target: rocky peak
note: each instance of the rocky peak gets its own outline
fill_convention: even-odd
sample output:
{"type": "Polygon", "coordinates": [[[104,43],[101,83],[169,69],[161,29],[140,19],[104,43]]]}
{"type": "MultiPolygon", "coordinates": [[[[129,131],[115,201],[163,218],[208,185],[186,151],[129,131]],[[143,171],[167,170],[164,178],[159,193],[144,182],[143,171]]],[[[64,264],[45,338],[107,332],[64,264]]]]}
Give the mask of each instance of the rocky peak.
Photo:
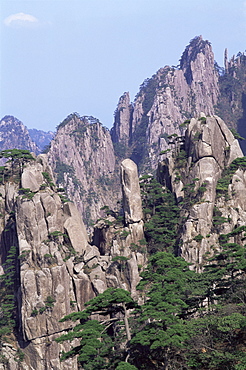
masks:
{"type": "MultiPolygon", "coordinates": [[[[246,65],[246,55],[240,52],[235,56],[228,58],[228,53],[226,48],[225,55],[225,68],[221,70],[221,73],[219,79],[219,85],[220,93],[218,103],[216,109],[218,115],[221,116],[224,121],[227,122],[228,126],[234,129],[239,132],[242,137],[246,137],[246,65]]],[[[246,145],[245,141],[240,141],[241,146],[245,154],[246,152],[246,145]]]]}
{"type": "Polygon", "coordinates": [[[124,144],[128,144],[131,134],[131,127],[130,127],[132,111],[132,105],[130,101],[130,97],[129,92],[125,92],[120,98],[115,112],[114,123],[113,127],[111,130],[111,134],[113,142],[116,143],[120,142],[124,144]]]}
{"type": "Polygon", "coordinates": [[[217,104],[219,92],[218,83],[218,74],[214,66],[214,57],[210,43],[204,40],[200,36],[194,38],[186,48],[181,58],[180,68],[166,66],[158,71],[150,78],[145,80],[141,86],[132,106],[132,114],[130,113],[129,96],[125,93],[120,99],[119,104],[116,110],[116,119],[111,133],[114,140],[125,145],[127,142],[126,138],[129,130],[127,154],[141,167],[141,171],[154,171],[160,158],[159,153],[165,151],[168,147],[168,136],[174,134],[179,135],[182,131],[179,126],[183,121],[194,116],[198,116],[201,111],[208,115],[214,115],[214,106],[217,104]]]}
{"type": "Polygon", "coordinates": [[[180,207],[183,221],[179,237],[179,249],[177,253],[183,256],[197,271],[201,271],[205,262],[205,254],[212,254],[214,249],[219,248],[219,235],[228,233],[246,222],[245,204],[242,200],[242,192],[246,191],[244,159],[238,141],[223,121],[218,116],[206,117],[202,113],[199,118],[194,118],[187,122],[188,127],[185,133],[185,140],[183,144],[173,147],[172,154],[160,167],[163,181],[175,194],[180,207]]]}
{"type": "Polygon", "coordinates": [[[203,40],[202,36],[198,36],[191,40],[189,44],[185,49],[181,57],[180,62],[180,68],[183,72],[185,76],[187,82],[190,86],[192,82],[195,79],[193,65],[196,64],[198,68],[199,66],[201,71],[208,67],[213,70],[214,68],[214,60],[211,45],[207,40],[203,40]],[[202,64],[201,54],[203,54],[206,60],[206,65],[202,64]]]}
{"type": "Polygon", "coordinates": [[[40,153],[40,150],[35,143],[31,138],[27,129],[19,119],[9,115],[2,118],[0,122],[0,150],[11,149],[15,148],[18,149],[23,149],[28,150],[36,154],[40,153]]]}
{"type": "Polygon", "coordinates": [[[140,188],[138,178],[138,170],[136,165],[133,161],[129,159],[125,159],[121,164],[121,179],[123,199],[123,207],[125,215],[125,220],[126,224],[137,222],[141,221],[143,218],[142,205],[140,192],[140,188]]]}
{"type": "Polygon", "coordinates": [[[57,133],[51,143],[48,154],[49,162],[55,174],[56,180],[60,187],[64,187],[70,199],[75,202],[82,215],[87,226],[98,219],[101,215],[100,209],[107,204],[111,209],[115,208],[119,196],[120,188],[116,165],[114,150],[109,130],[102,125],[96,118],[85,116],[81,117],[77,114],[72,114],[65,119],[58,127],[57,133]]]}
{"type": "Polygon", "coordinates": [[[54,132],[50,131],[46,132],[42,130],[32,129],[28,129],[31,139],[35,142],[41,152],[48,147],[50,143],[54,136],[54,132]]]}

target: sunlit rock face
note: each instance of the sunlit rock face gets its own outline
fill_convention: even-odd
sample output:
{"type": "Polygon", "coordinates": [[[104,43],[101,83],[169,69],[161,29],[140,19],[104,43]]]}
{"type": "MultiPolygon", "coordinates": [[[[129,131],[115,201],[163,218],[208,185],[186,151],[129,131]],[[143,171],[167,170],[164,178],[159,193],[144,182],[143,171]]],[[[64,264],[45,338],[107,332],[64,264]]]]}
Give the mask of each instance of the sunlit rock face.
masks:
{"type": "Polygon", "coordinates": [[[186,129],[184,143],[177,149],[173,149],[171,156],[164,161],[159,167],[160,178],[176,195],[177,200],[180,206],[183,222],[179,237],[179,248],[177,252],[192,264],[192,268],[201,271],[205,262],[205,255],[213,253],[214,249],[219,248],[219,235],[228,233],[246,223],[246,217],[245,198],[246,192],[245,171],[238,166],[232,174],[223,192],[218,191],[219,182],[225,175],[224,170],[228,168],[235,159],[243,157],[238,141],[222,120],[218,116],[206,117],[203,113],[198,119],[191,119],[186,129]]]}
{"type": "Polygon", "coordinates": [[[72,114],[59,125],[55,138],[52,140],[48,155],[49,162],[54,172],[55,178],[60,187],[65,188],[68,196],[77,206],[87,227],[101,217],[102,213],[100,209],[106,205],[113,209],[117,208],[117,202],[120,196],[120,186],[118,169],[116,162],[113,145],[109,131],[97,120],[91,117],[80,117],[76,114],[72,114]]]}
{"type": "Polygon", "coordinates": [[[31,138],[27,128],[26,128],[22,122],[15,117],[11,116],[6,116],[1,119],[0,124],[0,150],[13,149],[13,148],[20,149],[25,149],[30,151],[36,154],[40,153],[40,149],[31,138]]]}
{"type": "MultiPolygon", "coordinates": [[[[3,216],[0,223],[0,273],[4,275],[6,262],[11,247],[15,247],[14,263],[16,270],[15,284],[16,308],[16,320],[18,324],[19,338],[25,357],[22,368],[28,370],[60,369],[77,369],[76,358],[61,362],[59,358],[61,351],[69,351],[71,343],[57,344],[54,339],[68,331],[73,323],[59,321],[66,315],[83,309],[86,302],[109,287],[121,287],[130,291],[133,297],[139,299],[136,287],[140,280],[140,270],[146,263],[146,252],[141,250],[140,241],[144,241],[144,236],[140,192],[136,165],[130,160],[124,160],[124,180],[122,188],[124,198],[123,213],[129,216],[125,222],[112,216],[101,220],[95,226],[93,235],[89,238],[80,214],[74,203],[67,200],[63,192],[54,183],[54,177],[46,155],[42,154],[26,163],[21,169],[17,163],[6,165],[5,176],[1,178],[0,191],[0,211],[3,216]],[[135,248],[131,249],[134,243],[135,248]]],[[[0,353],[7,358],[5,370],[17,370],[15,361],[17,341],[11,348],[5,343],[0,353]]]]}
{"type": "Polygon", "coordinates": [[[199,115],[201,111],[208,115],[214,115],[214,107],[217,103],[219,94],[218,81],[218,74],[214,66],[214,55],[210,43],[204,40],[199,36],[192,40],[183,53],[178,67],[173,67],[166,66],[158,70],[150,79],[146,79],[142,85],[132,105],[130,105],[129,94],[125,93],[119,100],[115,113],[115,120],[114,125],[111,131],[112,138],[115,143],[119,143],[128,148],[128,156],[131,152],[131,157],[136,163],[141,165],[141,170],[147,170],[152,171],[156,169],[160,156],[160,152],[168,149],[168,136],[172,134],[180,135],[184,130],[178,126],[187,119],[199,115]],[[128,134],[128,143],[126,139],[128,134]]]}

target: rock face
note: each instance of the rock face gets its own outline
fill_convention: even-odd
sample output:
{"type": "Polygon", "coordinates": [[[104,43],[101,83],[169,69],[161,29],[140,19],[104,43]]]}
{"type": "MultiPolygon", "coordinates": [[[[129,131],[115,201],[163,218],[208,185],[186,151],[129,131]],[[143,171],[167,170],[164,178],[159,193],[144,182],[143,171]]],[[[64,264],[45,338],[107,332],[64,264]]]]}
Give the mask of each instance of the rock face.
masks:
{"type": "Polygon", "coordinates": [[[173,156],[163,162],[159,169],[162,174],[162,180],[175,194],[182,211],[183,223],[179,236],[179,249],[177,253],[184,257],[197,271],[201,271],[205,262],[204,257],[206,253],[212,253],[213,248],[219,248],[219,234],[228,233],[246,222],[245,203],[242,199],[242,193],[246,192],[245,173],[237,160],[243,156],[238,142],[222,120],[216,116],[205,118],[203,114],[199,119],[191,119],[185,134],[185,141],[178,151],[173,150],[173,156]],[[235,170],[231,171],[230,179],[226,178],[226,169],[230,168],[233,162],[235,170]]]}
{"type": "Polygon", "coordinates": [[[49,162],[55,174],[56,180],[60,187],[64,187],[70,199],[75,202],[87,226],[93,221],[94,223],[101,215],[100,208],[107,205],[112,209],[115,209],[120,193],[119,175],[117,171],[113,146],[109,131],[99,123],[100,122],[92,117],[80,117],[74,113],[61,123],[54,140],[52,140],[50,149],[48,153],[49,162]]]}
{"type": "Polygon", "coordinates": [[[2,370],[12,370],[77,369],[76,358],[60,362],[59,357],[60,351],[69,351],[69,343],[59,344],[53,340],[70,329],[71,323],[60,323],[59,320],[67,314],[83,309],[84,303],[109,287],[122,287],[130,291],[133,296],[137,298],[136,287],[140,279],[139,272],[146,262],[145,253],[140,248],[139,242],[144,239],[142,215],[139,189],[138,183],[136,167],[130,160],[126,160],[128,174],[130,169],[134,169],[135,176],[128,181],[128,188],[123,190],[128,192],[125,213],[131,210],[131,223],[123,225],[121,219],[110,216],[97,224],[91,244],[80,215],[74,204],[66,200],[63,194],[56,190],[53,175],[46,156],[42,154],[34,160],[30,160],[22,170],[21,179],[19,166],[6,165],[5,176],[0,185],[0,210],[2,217],[0,221],[0,273],[4,275],[10,249],[15,247],[15,264],[16,272],[14,284],[14,292],[16,303],[16,322],[18,326],[18,342],[12,339],[13,345],[2,342],[1,355],[5,356],[5,364],[0,365],[2,370]],[[24,362],[17,368],[18,348],[24,353],[24,362]],[[102,237],[98,238],[99,234],[105,236],[105,244],[102,237]],[[135,199],[138,199],[137,209],[135,199]],[[134,242],[135,248],[131,249],[134,242]]]}
{"type": "Polygon", "coordinates": [[[119,101],[115,114],[115,120],[114,125],[112,129],[111,134],[113,142],[117,143],[120,142],[126,145],[129,141],[131,130],[130,123],[132,119],[132,105],[130,101],[130,97],[129,92],[125,92],[120,98],[119,101]]]}
{"type": "Polygon", "coordinates": [[[114,126],[111,131],[112,138],[115,143],[120,143],[130,148],[131,157],[136,163],[141,164],[141,168],[147,169],[152,171],[156,169],[159,159],[159,153],[168,148],[168,136],[172,134],[180,135],[182,130],[179,126],[186,119],[197,115],[202,111],[207,115],[214,115],[214,106],[217,104],[219,92],[218,83],[218,74],[214,67],[214,57],[210,43],[203,40],[201,36],[192,40],[185,50],[181,58],[180,67],[176,68],[167,66],[159,70],[151,79],[147,79],[141,86],[140,90],[135,99],[132,107],[129,103],[129,95],[126,93],[121,97],[115,113],[115,121],[114,126]],[[127,132],[129,132],[128,137],[128,144],[126,141],[127,132]]]}
{"type": "MultiPolygon", "coordinates": [[[[59,354],[63,347],[53,341],[67,326],[58,322],[65,315],[83,306],[84,302],[95,296],[86,273],[81,279],[73,268],[77,259],[84,255],[88,244],[88,238],[82,221],[73,204],[63,203],[61,197],[55,192],[51,170],[47,163],[46,155],[40,155],[37,160],[31,162],[24,168],[19,186],[15,173],[12,182],[7,182],[1,185],[1,205],[4,216],[4,221],[1,228],[1,261],[5,262],[10,246],[16,246],[18,276],[15,285],[15,293],[17,302],[19,329],[19,342],[25,355],[25,369],[77,369],[76,359],[60,363],[59,354]],[[4,236],[8,227],[10,237],[4,236]],[[81,292],[81,286],[86,287],[81,292]],[[72,300],[75,304],[71,305],[72,300]]],[[[16,369],[9,365],[8,369],[16,369]]]]}
{"type": "Polygon", "coordinates": [[[18,149],[25,149],[30,151],[36,154],[40,153],[40,150],[35,143],[31,138],[27,129],[23,124],[23,123],[16,118],[12,116],[5,116],[0,122],[0,150],[11,149],[15,148],[18,149]]]}
{"type": "Polygon", "coordinates": [[[146,263],[146,251],[141,247],[141,243],[145,241],[144,230],[143,215],[138,176],[136,164],[128,158],[121,163],[121,175],[123,202],[123,208],[125,227],[122,226],[120,214],[114,214],[103,220],[101,220],[95,225],[94,230],[93,242],[98,248],[101,254],[105,256],[112,256],[112,262],[106,270],[106,279],[108,286],[121,287],[130,291],[133,297],[138,299],[138,295],[136,291],[136,287],[140,280],[139,273],[146,263]]]}
{"type": "Polygon", "coordinates": [[[41,152],[47,147],[48,147],[50,143],[54,136],[54,132],[50,131],[46,132],[42,130],[32,129],[28,129],[29,134],[31,138],[36,144],[38,147],[40,152],[41,152]]]}
{"type": "Polygon", "coordinates": [[[125,221],[127,224],[141,221],[143,218],[142,205],[140,192],[140,188],[138,180],[138,172],[136,164],[130,159],[125,159],[121,164],[121,179],[123,198],[123,206],[125,213],[125,221]]]}
{"type": "MultiPolygon", "coordinates": [[[[217,114],[227,123],[229,127],[236,129],[242,137],[246,137],[246,57],[244,53],[239,53],[228,60],[227,49],[225,51],[225,62],[224,69],[220,75],[219,80],[219,85],[220,93],[216,110],[217,114]]],[[[246,146],[245,141],[241,141],[240,144],[245,154],[246,152],[246,146]]]]}

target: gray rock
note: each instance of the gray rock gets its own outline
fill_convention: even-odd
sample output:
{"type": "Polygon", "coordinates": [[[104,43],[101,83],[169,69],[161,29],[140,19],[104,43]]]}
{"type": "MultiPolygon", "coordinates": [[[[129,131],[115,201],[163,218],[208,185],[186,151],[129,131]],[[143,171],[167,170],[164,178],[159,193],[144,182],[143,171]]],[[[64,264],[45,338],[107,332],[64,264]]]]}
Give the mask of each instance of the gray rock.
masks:
{"type": "Polygon", "coordinates": [[[121,164],[121,178],[123,198],[123,207],[125,215],[125,220],[127,224],[131,223],[138,222],[143,218],[141,197],[140,194],[140,188],[138,178],[138,172],[136,164],[130,159],[125,159],[121,164]]]}

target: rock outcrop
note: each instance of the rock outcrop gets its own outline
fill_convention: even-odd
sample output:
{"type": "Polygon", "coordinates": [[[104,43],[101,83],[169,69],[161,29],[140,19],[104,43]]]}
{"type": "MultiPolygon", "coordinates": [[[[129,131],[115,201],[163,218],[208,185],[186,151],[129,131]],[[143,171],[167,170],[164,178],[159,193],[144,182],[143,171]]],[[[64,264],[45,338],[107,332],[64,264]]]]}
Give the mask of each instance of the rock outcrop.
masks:
{"type": "Polygon", "coordinates": [[[130,101],[130,97],[129,92],[126,92],[120,97],[119,102],[117,108],[115,112],[115,118],[114,125],[112,129],[111,134],[113,142],[117,143],[120,142],[124,145],[127,145],[129,141],[131,133],[131,129],[130,125],[132,117],[132,105],[130,101]]]}
{"type": "Polygon", "coordinates": [[[21,121],[16,118],[12,116],[6,116],[1,119],[0,124],[0,150],[12,149],[14,148],[19,149],[23,149],[28,150],[36,154],[40,153],[40,150],[33,140],[32,140],[28,131],[21,121]]]}
{"type": "MultiPolygon", "coordinates": [[[[132,161],[126,159],[124,170],[128,177],[127,190],[123,184],[123,191],[127,193],[125,205],[125,214],[130,211],[131,216],[130,223],[123,224],[121,218],[110,216],[97,224],[92,243],[90,243],[84,224],[77,209],[54,184],[54,178],[46,157],[43,153],[35,159],[29,161],[22,170],[20,179],[20,169],[18,165],[11,166],[7,164],[5,168],[5,176],[0,183],[0,211],[2,216],[0,226],[1,246],[0,250],[1,266],[0,273],[4,276],[9,257],[9,251],[15,248],[14,262],[16,270],[14,284],[14,292],[16,303],[15,315],[18,335],[11,345],[4,341],[0,350],[5,362],[0,369],[11,370],[77,369],[76,357],[60,363],[59,355],[61,351],[69,351],[70,343],[59,344],[54,340],[71,328],[71,323],[60,323],[59,320],[69,313],[82,310],[86,302],[109,287],[121,287],[130,291],[133,297],[138,298],[136,287],[140,279],[139,273],[146,261],[145,253],[140,248],[139,242],[144,239],[141,203],[136,166],[132,161]],[[24,357],[23,364],[18,363],[18,353],[22,353],[24,357]],[[105,244],[101,237],[97,238],[99,233],[105,235],[105,244]]],[[[0,300],[5,298],[0,293],[0,300]]]]}
{"type": "MultiPolygon", "coordinates": [[[[246,55],[239,52],[236,57],[234,56],[228,60],[227,48],[225,51],[225,62],[224,69],[220,69],[219,86],[220,93],[216,109],[216,113],[226,122],[228,126],[235,129],[242,137],[246,137],[246,67],[246,55]]],[[[246,144],[244,140],[240,142],[243,151],[246,153],[246,144]]]]}
{"type": "Polygon", "coordinates": [[[133,161],[129,159],[125,159],[121,164],[121,179],[123,199],[123,207],[125,214],[125,220],[126,224],[128,224],[136,222],[140,222],[143,218],[142,205],[140,192],[140,188],[138,178],[138,170],[136,165],[133,161]]]}
{"type": "Polygon", "coordinates": [[[246,222],[245,203],[242,199],[242,193],[246,192],[245,173],[239,159],[243,157],[238,141],[220,118],[216,116],[208,117],[202,116],[197,119],[191,119],[185,134],[185,141],[178,151],[173,150],[173,156],[167,159],[158,169],[162,174],[162,180],[176,195],[183,219],[183,224],[179,236],[179,249],[177,253],[184,257],[197,271],[201,271],[205,263],[204,256],[213,252],[213,248],[219,248],[219,234],[228,233],[246,222]]]}
{"type": "Polygon", "coordinates": [[[80,117],[76,114],[73,114],[63,121],[58,128],[55,138],[52,140],[50,149],[48,153],[49,162],[55,174],[58,185],[65,188],[69,198],[76,203],[76,205],[81,213],[83,219],[87,226],[96,221],[102,214],[100,208],[107,205],[112,209],[116,208],[120,193],[119,175],[117,171],[113,146],[108,129],[102,126],[99,121],[92,117],[80,117]]]}
{"type": "MultiPolygon", "coordinates": [[[[53,340],[61,334],[63,330],[68,328],[66,324],[58,323],[62,317],[81,308],[86,301],[94,296],[94,292],[86,274],[80,276],[74,269],[77,260],[81,259],[88,247],[88,237],[80,216],[74,205],[68,202],[63,202],[63,196],[55,191],[53,176],[45,155],[41,155],[35,160],[26,165],[21,176],[21,185],[18,184],[18,173],[14,172],[12,180],[1,185],[1,206],[4,217],[1,229],[1,259],[3,264],[6,260],[10,247],[15,245],[17,258],[16,267],[18,274],[15,281],[15,297],[16,295],[19,329],[19,343],[25,356],[25,369],[33,370],[54,369],[77,369],[76,359],[71,360],[60,363],[59,354],[62,349],[69,349],[69,345],[60,345],[53,340]]],[[[8,369],[16,369],[9,364],[8,369]]]]}
{"type": "Polygon", "coordinates": [[[111,131],[112,137],[114,142],[126,145],[126,135],[129,129],[128,140],[128,145],[132,154],[131,158],[141,165],[141,169],[155,170],[159,160],[159,153],[168,148],[168,136],[172,134],[181,135],[182,129],[178,126],[188,118],[196,116],[202,111],[207,115],[214,115],[214,106],[217,104],[219,92],[218,83],[218,73],[214,66],[214,57],[210,43],[203,40],[201,36],[193,39],[183,53],[179,67],[167,67],[161,68],[152,78],[145,80],[140,89],[131,108],[129,102],[129,95],[126,93],[121,97],[115,113],[115,121],[114,126],[111,131]]]}

